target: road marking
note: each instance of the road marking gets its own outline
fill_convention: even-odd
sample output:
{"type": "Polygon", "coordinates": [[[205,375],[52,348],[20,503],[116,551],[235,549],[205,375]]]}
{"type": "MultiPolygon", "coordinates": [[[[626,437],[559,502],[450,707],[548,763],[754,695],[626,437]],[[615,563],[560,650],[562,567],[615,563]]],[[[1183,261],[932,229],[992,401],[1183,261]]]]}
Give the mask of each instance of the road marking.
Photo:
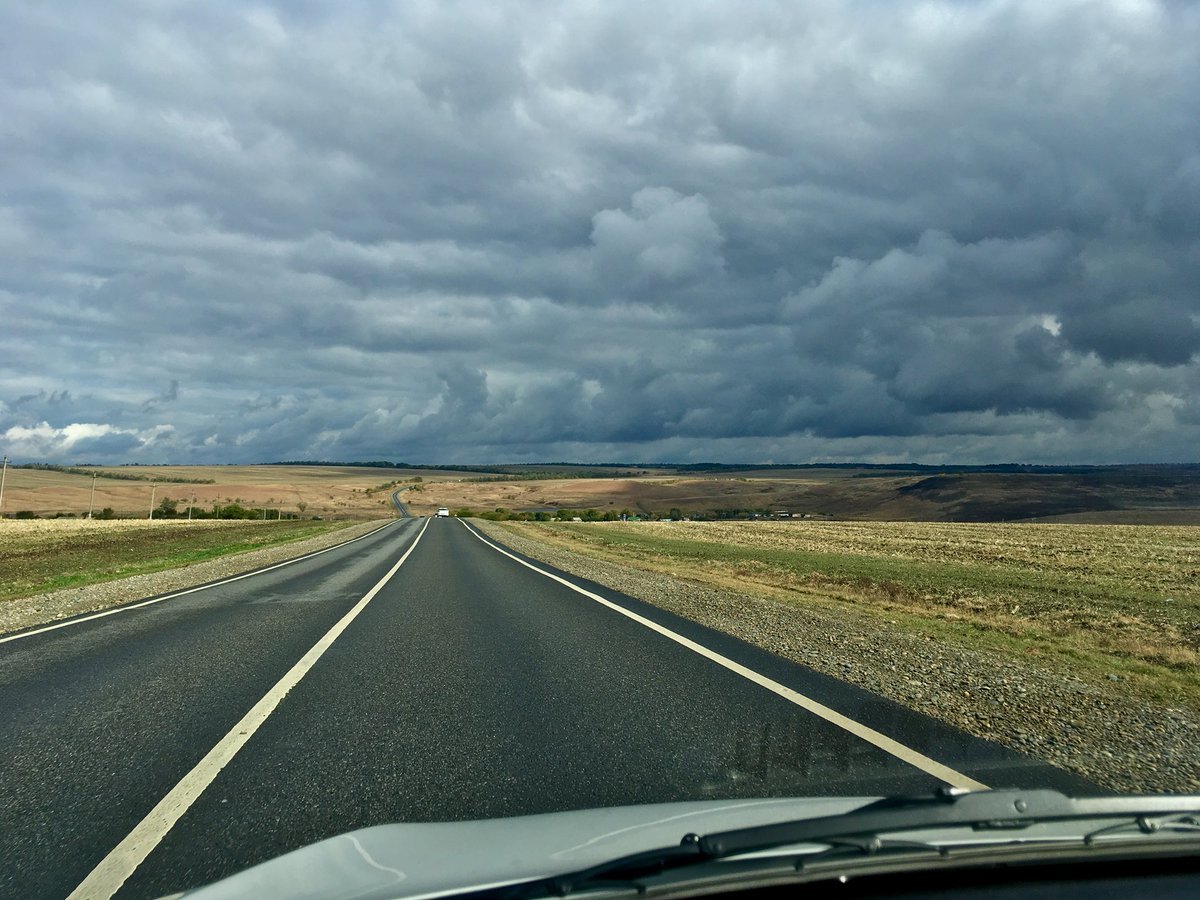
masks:
{"type": "Polygon", "coordinates": [[[116,607],[4,637],[0,637],[0,644],[18,640],[46,632],[108,616],[145,607],[182,596],[262,574],[286,566],[332,551],[369,537],[394,524],[394,520],[363,535],[326,548],[250,572],[143,601],[116,607]]]}
{"type": "Polygon", "coordinates": [[[969,790],[987,790],[988,786],[937,761],[808,697],[722,655],[659,624],[524,560],[484,537],[480,533],[463,522],[468,531],[488,546],[528,568],[577,592],[625,616],[829,722],[908,764],[933,776],[953,787],[969,790]]]}
{"type": "Polygon", "coordinates": [[[100,863],[69,896],[68,900],[105,900],[112,897],[204,791],[267,719],[290,690],[294,688],[342,633],[396,573],[415,549],[429,523],[428,518],[413,542],[387,573],[314,645],[138,824],[100,863]]]}

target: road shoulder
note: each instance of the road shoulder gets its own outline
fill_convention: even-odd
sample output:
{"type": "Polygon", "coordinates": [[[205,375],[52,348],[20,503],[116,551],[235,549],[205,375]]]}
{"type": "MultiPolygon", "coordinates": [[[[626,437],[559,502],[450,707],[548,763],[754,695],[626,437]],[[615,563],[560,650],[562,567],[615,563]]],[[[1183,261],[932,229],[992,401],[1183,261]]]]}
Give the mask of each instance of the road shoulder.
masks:
{"type": "Polygon", "coordinates": [[[725,633],[820,672],[854,684],[973,734],[1053,764],[1117,791],[1200,791],[1200,719],[1189,710],[1154,706],[1122,697],[1117,689],[1107,690],[1037,668],[1035,661],[1008,659],[915,635],[878,618],[843,608],[792,603],[730,591],[596,559],[537,541],[527,530],[473,519],[480,530],[518,552],[725,633]]]}

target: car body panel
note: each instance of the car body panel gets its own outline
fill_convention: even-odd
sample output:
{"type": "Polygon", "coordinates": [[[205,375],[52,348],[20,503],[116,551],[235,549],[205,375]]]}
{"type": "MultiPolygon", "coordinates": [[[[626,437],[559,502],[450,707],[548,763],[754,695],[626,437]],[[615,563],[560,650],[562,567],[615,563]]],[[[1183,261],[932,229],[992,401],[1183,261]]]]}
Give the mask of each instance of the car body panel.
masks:
{"type": "Polygon", "coordinates": [[[430,897],[445,893],[496,886],[575,871],[642,850],[678,844],[685,834],[768,824],[800,818],[839,815],[869,803],[873,798],[805,798],[687,802],[594,809],[479,821],[390,824],[361,829],[305,847],[184,895],[195,900],[230,900],[266,896],[355,900],[430,897]]]}

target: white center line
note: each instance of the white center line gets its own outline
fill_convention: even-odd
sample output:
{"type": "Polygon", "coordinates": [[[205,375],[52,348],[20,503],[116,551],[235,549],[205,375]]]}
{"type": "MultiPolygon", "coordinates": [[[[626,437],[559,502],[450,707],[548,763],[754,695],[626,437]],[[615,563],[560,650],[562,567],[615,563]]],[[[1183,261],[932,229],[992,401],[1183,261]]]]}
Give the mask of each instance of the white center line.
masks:
{"type": "Polygon", "coordinates": [[[969,790],[987,790],[987,786],[875,730],[665,627],[522,559],[486,538],[462,521],[469,531],[486,545],[530,569],[569,588],[574,591],[633,620],[777,695],[912,766],[933,776],[953,787],[969,790]]]}
{"type": "Polygon", "coordinates": [[[69,896],[68,900],[107,900],[114,895],[201,794],[268,718],[288,692],[296,686],[324,653],[396,573],[415,549],[431,520],[427,519],[410,546],[386,574],[314,645],[138,824],[100,863],[69,896]]]}

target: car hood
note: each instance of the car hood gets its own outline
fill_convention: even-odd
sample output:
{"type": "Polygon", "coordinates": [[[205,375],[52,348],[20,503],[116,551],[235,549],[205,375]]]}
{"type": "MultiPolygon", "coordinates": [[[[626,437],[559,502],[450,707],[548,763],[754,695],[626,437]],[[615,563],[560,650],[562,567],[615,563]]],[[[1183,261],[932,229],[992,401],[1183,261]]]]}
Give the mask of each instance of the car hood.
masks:
{"type": "Polygon", "coordinates": [[[184,895],[191,900],[230,900],[263,896],[352,900],[429,897],[568,873],[640,851],[678,844],[684,834],[728,830],[796,819],[839,815],[867,804],[876,798],[806,798],[685,802],[595,809],[476,821],[381,825],[354,831],[310,845],[184,895]]]}

